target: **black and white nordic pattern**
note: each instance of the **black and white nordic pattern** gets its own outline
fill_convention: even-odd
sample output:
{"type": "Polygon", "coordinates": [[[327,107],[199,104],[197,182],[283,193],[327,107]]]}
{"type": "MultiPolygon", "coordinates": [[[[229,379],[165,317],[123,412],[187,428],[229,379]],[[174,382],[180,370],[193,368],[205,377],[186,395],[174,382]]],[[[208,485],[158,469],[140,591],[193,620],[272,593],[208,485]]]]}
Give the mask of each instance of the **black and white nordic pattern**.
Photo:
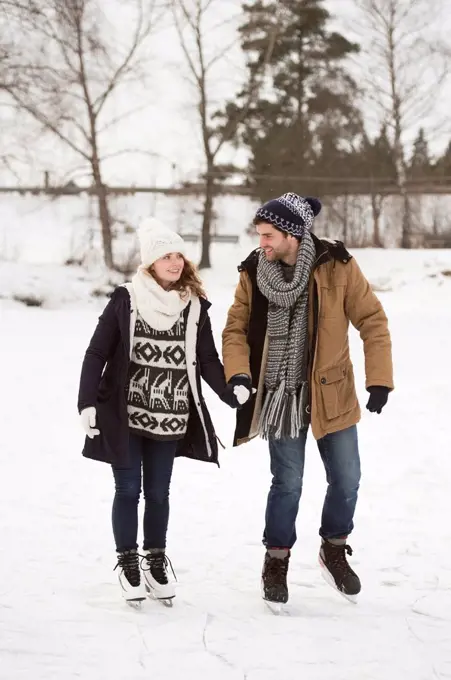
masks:
{"type": "Polygon", "coordinates": [[[294,236],[300,238],[306,231],[311,229],[313,225],[315,215],[311,205],[306,199],[292,192],[288,192],[283,195],[264,204],[256,213],[256,218],[265,221],[294,236]]]}
{"type": "Polygon", "coordinates": [[[142,435],[157,439],[179,439],[183,437],[187,428],[189,409],[188,391],[189,387],[185,351],[185,326],[183,314],[171,329],[164,331],[158,331],[150,327],[138,313],[136,322],[130,366],[128,397],[129,428],[142,435]]]}
{"type": "Polygon", "coordinates": [[[268,337],[268,357],[265,378],[267,393],[260,418],[259,431],[263,438],[297,437],[300,429],[304,428],[304,412],[305,400],[308,393],[307,374],[308,352],[308,294],[309,280],[315,257],[315,246],[310,233],[306,232],[300,244],[293,279],[287,283],[280,261],[267,262],[264,252],[260,252],[257,270],[257,284],[261,292],[269,300],[267,329],[268,337]]]}

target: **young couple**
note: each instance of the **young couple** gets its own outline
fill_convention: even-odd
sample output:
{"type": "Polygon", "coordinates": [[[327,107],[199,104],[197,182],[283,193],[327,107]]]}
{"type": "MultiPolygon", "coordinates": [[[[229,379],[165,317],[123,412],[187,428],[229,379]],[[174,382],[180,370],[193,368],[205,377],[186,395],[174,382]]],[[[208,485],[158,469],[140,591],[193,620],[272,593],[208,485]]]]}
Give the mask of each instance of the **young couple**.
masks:
{"type": "Polygon", "coordinates": [[[318,200],[289,193],[265,203],[253,217],[260,244],[239,267],[240,276],[223,335],[223,367],[216,350],[208,314],[209,305],[195,269],[185,256],[183,239],[151,218],[140,226],[141,265],[130,283],[117,287],[101,317],[85,355],[81,374],[78,407],[86,436],[84,456],[111,464],[115,483],[112,517],[120,584],[126,601],[143,600],[147,594],[169,603],[175,594],[166,553],[170,480],[176,455],[218,463],[218,449],[215,433],[201,390],[202,377],[223,401],[238,411],[234,446],[259,436],[268,441],[272,481],[268,497],[263,538],[266,549],[262,577],[263,598],[280,604],[288,601],[287,575],[291,550],[296,540],[295,526],[301,494],[307,433],[311,427],[325,468],[328,485],[321,518],[319,559],[326,581],[351,600],[360,592],[360,580],[346,560],[353,553],[346,540],[352,529],[360,478],[360,465],[356,425],[360,418],[348,341],[349,320],[359,331],[364,344],[368,411],[380,413],[393,387],[391,344],[385,312],[353,258],[341,243],[320,240],[312,232],[314,219],[322,207],[318,200]],[[143,557],[138,551],[138,507],[142,478],[145,502],[143,557]]]}

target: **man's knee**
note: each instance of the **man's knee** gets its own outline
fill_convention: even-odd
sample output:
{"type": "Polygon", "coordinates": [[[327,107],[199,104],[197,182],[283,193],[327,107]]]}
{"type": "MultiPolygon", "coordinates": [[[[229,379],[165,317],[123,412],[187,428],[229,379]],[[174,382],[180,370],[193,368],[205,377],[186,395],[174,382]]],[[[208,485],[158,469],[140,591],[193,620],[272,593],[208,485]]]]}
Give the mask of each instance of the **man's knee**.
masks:
{"type": "Polygon", "coordinates": [[[292,468],[286,468],[281,471],[279,470],[273,477],[272,485],[280,492],[296,496],[296,495],[301,496],[303,476],[301,472],[292,468]]]}
{"type": "Polygon", "coordinates": [[[329,483],[344,489],[345,490],[355,490],[359,487],[361,476],[360,460],[356,426],[328,435],[322,441],[320,445],[320,449],[325,466],[329,483]]]}
{"type": "Polygon", "coordinates": [[[330,484],[342,490],[346,493],[351,493],[358,491],[360,485],[361,475],[360,466],[357,460],[355,463],[346,465],[346,466],[336,468],[330,476],[328,480],[330,484]]]}

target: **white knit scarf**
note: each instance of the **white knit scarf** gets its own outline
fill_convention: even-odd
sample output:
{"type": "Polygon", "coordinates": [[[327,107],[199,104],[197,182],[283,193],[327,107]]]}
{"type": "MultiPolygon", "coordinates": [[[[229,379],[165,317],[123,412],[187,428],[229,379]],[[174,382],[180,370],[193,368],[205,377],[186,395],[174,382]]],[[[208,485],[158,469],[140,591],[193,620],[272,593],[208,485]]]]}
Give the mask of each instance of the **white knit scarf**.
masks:
{"type": "Polygon", "coordinates": [[[131,280],[136,300],[137,310],[146,323],[152,328],[159,331],[169,330],[176,322],[190,301],[192,292],[188,291],[181,297],[180,292],[173,290],[166,290],[160,286],[154,278],[146,272],[144,267],[141,266],[131,280]]]}

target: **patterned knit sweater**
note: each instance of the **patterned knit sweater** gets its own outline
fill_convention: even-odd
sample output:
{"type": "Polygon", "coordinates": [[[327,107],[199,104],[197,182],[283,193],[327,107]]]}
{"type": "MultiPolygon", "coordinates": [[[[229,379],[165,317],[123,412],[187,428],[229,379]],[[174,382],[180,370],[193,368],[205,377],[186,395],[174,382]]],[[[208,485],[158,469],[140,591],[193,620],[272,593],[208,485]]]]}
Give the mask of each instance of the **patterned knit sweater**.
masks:
{"type": "Polygon", "coordinates": [[[189,413],[188,382],[185,351],[185,323],[183,313],[171,329],[164,331],[158,331],[150,327],[138,313],[135,327],[129,377],[128,406],[129,428],[137,434],[158,440],[165,439],[172,440],[181,439],[186,434],[189,413]]]}

